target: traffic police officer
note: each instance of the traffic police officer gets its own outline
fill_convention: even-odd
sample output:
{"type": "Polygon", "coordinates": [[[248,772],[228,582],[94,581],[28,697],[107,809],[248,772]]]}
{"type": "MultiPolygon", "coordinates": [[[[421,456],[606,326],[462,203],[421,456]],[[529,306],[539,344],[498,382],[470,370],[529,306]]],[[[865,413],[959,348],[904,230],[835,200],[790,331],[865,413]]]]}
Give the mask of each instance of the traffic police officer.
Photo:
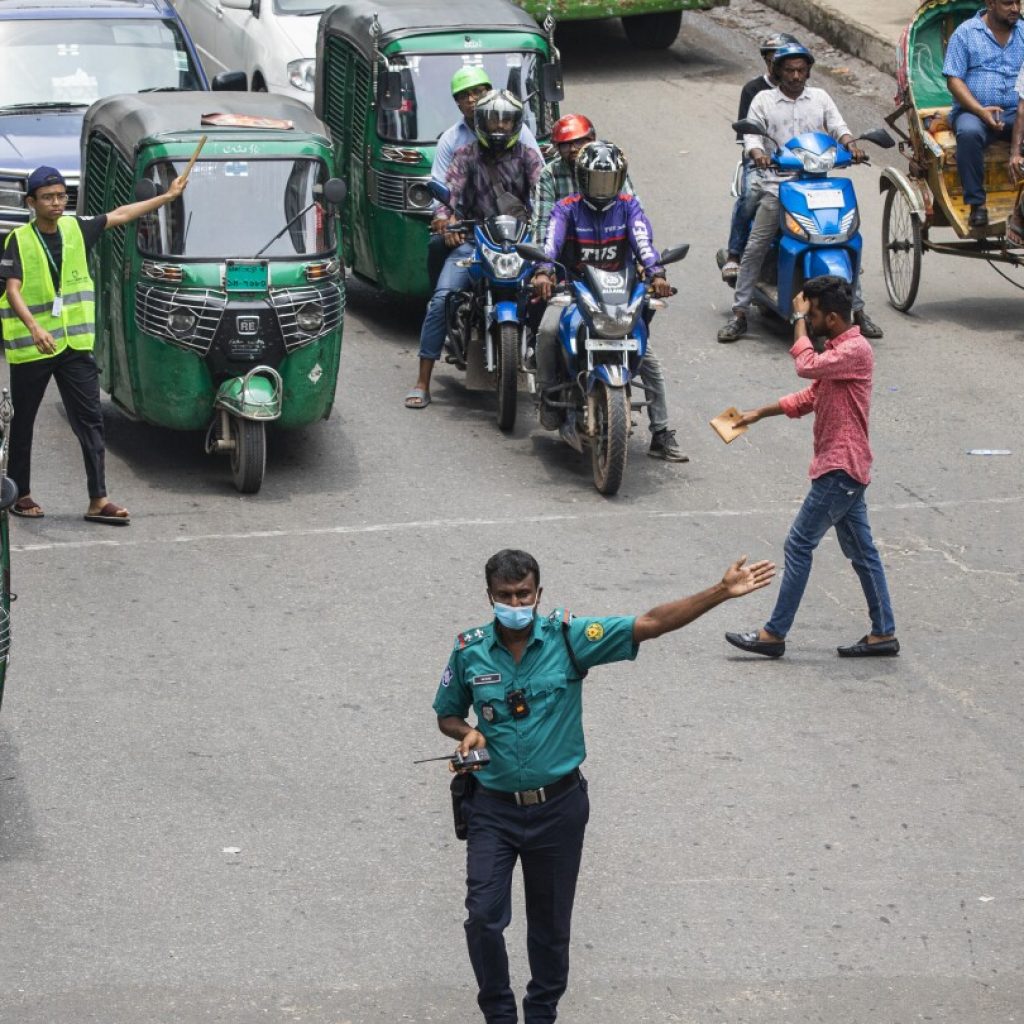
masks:
{"type": "Polygon", "coordinates": [[[586,756],[582,724],[582,680],[595,665],[636,658],[639,643],[683,627],[718,604],[767,586],[776,568],[766,560],[747,565],[743,557],[730,566],[719,583],[700,593],[661,605],[638,617],[577,618],[560,609],[545,618],[536,614],[541,595],[539,565],[527,552],[506,549],[495,554],[485,566],[488,597],[496,615],[492,622],[459,634],[433,704],[442,733],[458,741],[460,754],[487,746],[491,761],[476,775],[461,809],[467,824],[467,942],[479,989],[478,1002],[488,1024],[517,1024],[517,1007],[510,983],[503,933],[511,918],[511,879],[517,857],[522,861],[531,978],[523,1002],[525,1024],[547,1024],[556,1020],[557,1004],[567,985],[571,914],[589,810],[587,783],[578,768],[586,756]],[[465,721],[471,705],[477,715],[476,727],[465,721]]]}

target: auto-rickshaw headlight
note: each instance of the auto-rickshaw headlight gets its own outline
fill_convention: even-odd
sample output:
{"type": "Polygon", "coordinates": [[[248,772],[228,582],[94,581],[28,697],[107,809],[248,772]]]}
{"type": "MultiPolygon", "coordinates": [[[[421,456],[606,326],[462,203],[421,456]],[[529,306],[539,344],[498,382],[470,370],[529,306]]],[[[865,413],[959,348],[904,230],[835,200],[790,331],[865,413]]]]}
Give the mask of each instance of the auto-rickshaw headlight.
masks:
{"type": "Polygon", "coordinates": [[[318,332],[322,327],[324,319],[324,314],[322,306],[316,303],[307,303],[300,308],[296,314],[296,323],[301,330],[310,334],[318,332]]]}
{"type": "Polygon", "coordinates": [[[432,197],[425,183],[415,182],[409,185],[407,193],[407,200],[410,208],[421,210],[429,209],[432,203],[432,197]]]}
{"type": "Polygon", "coordinates": [[[313,92],[315,88],[315,60],[311,58],[303,58],[289,62],[287,66],[288,80],[293,87],[304,91],[313,92]]]}
{"type": "Polygon", "coordinates": [[[175,306],[168,312],[167,323],[170,333],[176,337],[183,338],[190,336],[194,331],[197,324],[196,315],[189,308],[175,306]]]}

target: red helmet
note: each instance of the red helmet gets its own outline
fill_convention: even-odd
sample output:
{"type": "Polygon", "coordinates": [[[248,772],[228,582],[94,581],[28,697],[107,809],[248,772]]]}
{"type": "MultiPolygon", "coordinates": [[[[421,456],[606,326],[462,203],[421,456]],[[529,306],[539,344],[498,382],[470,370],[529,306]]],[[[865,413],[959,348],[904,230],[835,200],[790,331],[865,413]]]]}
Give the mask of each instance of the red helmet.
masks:
{"type": "Polygon", "coordinates": [[[596,133],[595,129],[591,121],[583,115],[575,114],[568,114],[556,121],[552,129],[552,142],[557,145],[574,141],[596,133]]]}

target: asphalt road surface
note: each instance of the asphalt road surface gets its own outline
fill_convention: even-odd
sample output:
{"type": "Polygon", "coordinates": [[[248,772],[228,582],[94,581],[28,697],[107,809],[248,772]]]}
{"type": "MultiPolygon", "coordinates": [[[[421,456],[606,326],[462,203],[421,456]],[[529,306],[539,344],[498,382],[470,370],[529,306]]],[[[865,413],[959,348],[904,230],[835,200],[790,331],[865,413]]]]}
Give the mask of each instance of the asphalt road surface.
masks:
{"type": "MultiPolygon", "coordinates": [[[[806,489],[811,423],[770,419],[726,449],[706,424],[722,407],[760,404],[796,388],[785,329],[755,316],[753,336],[729,347],[714,341],[730,303],[712,259],[725,237],[735,148],[728,131],[740,85],[757,71],[756,35],[794,26],[744,0],[712,17],[687,16],[682,39],[664,55],[628,51],[614,23],[572,27],[562,38],[569,101],[625,147],[661,246],[690,241],[691,256],[669,274],[681,293],[654,323],[654,343],[667,367],[673,423],[692,462],[676,467],[646,458],[646,423],[638,425],[621,494],[608,500],[593,491],[587,463],[524,415],[508,438],[496,430],[492,396],[467,392],[455,371],[441,369],[429,410],[405,411],[401,398],[412,383],[420,312],[351,288],[337,414],[326,424],[274,440],[262,493],[239,498],[223,461],[202,455],[201,438],[145,428],[108,409],[110,493],[134,513],[126,531],[86,525],[83,468],[54,389],[37,421],[34,493],[48,511],[44,522],[14,522],[15,644],[0,730],[0,1020],[11,1024],[458,1023],[479,1019],[462,930],[464,849],[452,836],[444,767],[410,761],[449,750],[429,707],[455,632],[487,620],[482,564],[500,546],[527,547],[543,566],[544,602],[592,614],[632,613],[711,584],[739,554],[781,560],[784,535],[806,489]]],[[[636,663],[603,668],[588,678],[587,722],[593,810],[576,907],[572,972],[560,1019],[567,1022],[1006,1023],[1024,1016],[1021,769],[1022,295],[985,265],[928,255],[914,316],[888,310],[880,272],[878,166],[899,154],[874,151],[874,168],[855,168],[866,240],[868,309],[887,331],[877,350],[870,513],[890,577],[903,655],[891,661],[839,662],[833,649],[867,630],[859,585],[831,537],[824,542],[784,660],[750,660],[724,644],[722,632],[764,622],[777,588],[716,610],[681,633],[645,645],[636,663]],[[968,456],[975,448],[1011,448],[1009,457],[968,456]]],[[[816,73],[857,131],[882,124],[893,83],[838,53],[821,51],[816,73]]],[[[527,979],[520,897],[508,936],[517,991],[527,979]]]]}

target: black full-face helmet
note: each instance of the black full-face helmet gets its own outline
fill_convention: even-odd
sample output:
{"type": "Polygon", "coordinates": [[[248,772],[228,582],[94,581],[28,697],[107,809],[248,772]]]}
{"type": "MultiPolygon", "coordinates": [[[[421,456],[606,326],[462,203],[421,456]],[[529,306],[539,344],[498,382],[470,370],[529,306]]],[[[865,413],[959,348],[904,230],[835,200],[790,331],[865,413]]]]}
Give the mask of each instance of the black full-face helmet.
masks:
{"type": "Polygon", "coordinates": [[[593,209],[604,210],[621,194],[625,181],[628,163],[623,152],[614,144],[599,140],[587,144],[579,152],[575,167],[577,183],[583,200],[593,209]]]}
{"type": "Polygon", "coordinates": [[[514,147],[519,140],[523,119],[523,105],[521,100],[508,90],[492,90],[478,99],[474,112],[474,127],[476,135],[482,147],[495,153],[501,153],[514,147]]]}

